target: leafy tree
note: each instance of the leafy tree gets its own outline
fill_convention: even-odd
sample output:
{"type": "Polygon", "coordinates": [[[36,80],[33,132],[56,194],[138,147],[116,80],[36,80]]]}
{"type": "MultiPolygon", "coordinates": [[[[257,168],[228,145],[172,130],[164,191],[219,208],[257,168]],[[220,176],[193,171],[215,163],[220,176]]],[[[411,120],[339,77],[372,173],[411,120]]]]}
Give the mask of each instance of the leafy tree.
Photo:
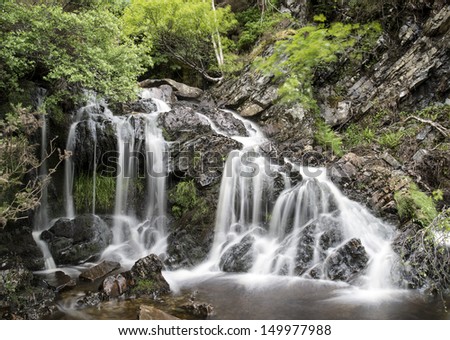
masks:
{"type": "Polygon", "coordinates": [[[0,93],[7,93],[19,89],[19,82],[24,79],[42,79],[50,84],[54,98],[74,89],[92,89],[115,100],[126,100],[133,96],[137,77],[143,70],[142,64],[150,62],[129,39],[122,35],[120,19],[106,9],[92,9],[76,12],[65,12],[62,6],[52,6],[40,5],[32,6],[11,2],[0,5],[0,39],[2,46],[0,53],[0,93]]]}
{"type": "Polygon", "coordinates": [[[377,23],[371,23],[367,25],[334,23],[329,26],[324,25],[326,19],[323,15],[318,15],[314,19],[321,23],[315,26],[306,26],[296,31],[288,32],[287,39],[276,42],[274,54],[259,62],[259,67],[266,71],[274,74],[275,78],[283,81],[279,93],[285,102],[301,102],[306,108],[317,109],[313,94],[313,84],[316,71],[330,63],[347,59],[361,59],[364,53],[370,51],[373,43],[381,32],[381,26],[377,23]]]}
{"type": "Polygon", "coordinates": [[[224,35],[236,22],[229,8],[215,8],[214,1],[196,0],[132,0],[130,6],[125,9],[124,19],[125,25],[125,32],[146,48],[156,63],[169,60],[180,63],[198,72],[206,79],[213,81],[219,81],[221,77],[215,77],[210,74],[214,73],[220,75],[225,62],[224,49],[224,35]]]}

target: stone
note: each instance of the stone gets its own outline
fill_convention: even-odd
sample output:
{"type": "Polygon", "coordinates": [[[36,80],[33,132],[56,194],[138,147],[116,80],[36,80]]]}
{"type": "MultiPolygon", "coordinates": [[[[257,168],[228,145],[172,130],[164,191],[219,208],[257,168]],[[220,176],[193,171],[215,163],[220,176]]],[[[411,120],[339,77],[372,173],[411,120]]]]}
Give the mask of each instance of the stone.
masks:
{"type": "Polygon", "coordinates": [[[110,273],[120,268],[120,263],[112,261],[102,261],[101,263],[90,268],[82,272],[79,276],[80,280],[93,281],[105,276],[110,273]]]}
{"type": "Polygon", "coordinates": [[[432,127],[429,125],[427,125],[417,134],[416,139],[417,141],[421,141],[425,140],[428,135],[432,130],[432,127]]]}
{"type": "Polygon", "coordinates": [[[247,272],[251,267],[253,262],[253,258],[252,254],[253,244],[255,240],[253,236],[247,235],[238,243],[230,247],[221,257],[219,265],[221,269],[226,272],[247,272]]]}
{"type": "Polygon", "coordinates": [[[328,257],[324,265],[326,276],[332,280],[337,280],[349,282],[356,274],[366,268],[369,259],[364,247],[359,239],[353,238],[340,247],[328,257]]]}
{"type": "Polygon", "coordinates": [[[181,306],[180,305],[180,309],[187,313],[196,319],[206,319],[212,315],[214,310],[213,306],[211,304],[192,301],[190,301],[190,302],[181,306]]]}
{"type": "Polygon", "coordinates": [[[200,97],[203,93],[201,89],[184,84],[167,78],[168,79],[148,79],[140,82],[139,85],[144,88],[159,87],[163,85],[167,85],[171,86],[174,91],[175,96],[181,99],[196,99],[200,97]]]}
{"type": "Polygon", "coordinates": [[[154,307],[146,305],[141,305],[139,311],[139,320],[179,320],[179,318],[178,318],[158,309],[154,307]]]}
{"type": "Polygon", "coordinates": [[[128,284],[126,279],[123,275],[119,274],[111,276],[108,276],[103,282],[101,288],[101,292],[105,294],[107,298],[116,298],[127,292],[128,288],[128,284]]]}
{"type": "Polygon", "coordinates": [[[247,106],[246,106],[241,110],[240,115],[244,117],[251,117],[256,116],[256,115],[261,113],[264,109],[260,106],[257,104],[252,103],[247,106]]]}
{"type": "Polygon", "coordinates": [[[128,283],[137,295],[146,295],[157,296],[169,293],[170,291],[170,287],[161,272],[163,265],[162,261],[155,254],[151,254],[146,257],[139,260],[134,264],[130,271],[124,274],[128,279],[128,283]]]}
{"type": "Polygon", "coordinates": [[[402,166],[400,162],[399,162],[392,156],[387,152],[386,152],[380,157],[387,163],[393,167],[394,169],[398,169],[402,166]]]}
{"type": "Polygon", "coordinates": [[[49,284],[56,292],[60,292],[66,290],[68,290],[76,286],[76,282],[68,275],[65,272],[61,271],[56,271],[53,275],[53,280],[49,280],[49,284]]]}
{"type": "Polygon", "coordinates": [[[73,219],[63,218],[58,219],[49,230],[43,232],[41,238],[48,243],[50,251],[56,263],[60,265],[75,265],[83,263],[96,257],[112,242],[112,232],[104,221],[99,216],[88,214],[78,216],[73,219]]]}
{"type": "Polygon", "coordinates": [[[425,156],[429,154],[428,150],[424,149],[420,149],[414,154],[412,158],[414,162],[418,163],[422,163],[425,157],[425,156]]]}

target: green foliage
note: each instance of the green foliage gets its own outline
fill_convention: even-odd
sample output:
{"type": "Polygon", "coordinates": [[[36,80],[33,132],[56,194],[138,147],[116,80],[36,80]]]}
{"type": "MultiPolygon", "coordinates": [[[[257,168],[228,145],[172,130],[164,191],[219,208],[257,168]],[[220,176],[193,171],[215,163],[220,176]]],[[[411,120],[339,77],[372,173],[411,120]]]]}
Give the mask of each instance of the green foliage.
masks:
{"type": "Polygon", "coordinates": [[[276,79],[280,79],[283,83],[280,88],[280,95],[285,102],[300,102],[306,108],[318,109],[313,96],[313,85],[315,73],[323,67],[330,63],[335,62],[339,59],[361,59],[365,53],[370,51],[373,44],[381,31],[381,27],[377,22],[364,25],[354,24],[333,23],[329,27],[322,24],[315,26],[306,26],[296,31],[294,35],[285,40],[278,41],[275,46],[275,50],[272,55],[258,63],[258,67],[269,73],[273,73],[276,79]]]}
{"type": "Polygon", "coordinates": [[[202,198],[198,196],[194,181],[190,180],[191,181],[182,182],[178,183],[174,189],[169,193],[169,197],[173,203],[172,210],[173,215],[177,218],[182,218],[186,214],[190,214],[194,223],[201,221],[202,217],[208,212],[206,201],[202,198]]]}
{"type": "Polygon", "coordinates": [[[401,144],[402,140],[402,139],[405,135],[405,132],[401,130],[397,131],[393,131],[387,132],[383,134],[379,137],[378,142],[383,146],[391,149],[395,149],[401,144]]]}
{"type": "Polygon", "coordinates": [[[438,189],[437,189],[432,192],[433,201],[434,200],[436,202],[442,201],[444,196],[443,196],[444,194],[442,190],[438,189]]]}
{"type": "Polygon", "coordinates": [[[225,45],[225,34],[237,23],[229,7],[213,9],[210,1],[196,0],[132,0],[124,12],[125,33],[135,39],[152,57],[156,64],[161,64],[170,60],[189,67],[207,77],[208,70],[221,68],[221,61],[217,60],[216,54],[222,45],[225,45]]]}
{"type": "MultiPolygon", "coordinates": [[[[100,176],[97,174],[95,184],[95,202],[96,210],[107,212],[113,211],[114,206],[116,183],[115,177],[100,176]]],[[[93,204],[94,181],[92,176],[88,176],[83,174],[75,178],[74,185],[74,201],[78,209],[86,211],[92,210],[93,204]]]]}
{"type": "Polygon", "coordinates": [[[74,12],[65,12],[61,6],[50,6],[42,5],[32,6],[7,3],[1,6],[2,15],[0,19],[0,39],[2,46],[0,53],[0,91],[9,92],[19,89],[19,80],[32,77],[40,77],[50,84],[55,95],[59,98],[76,89],[92,89],[114,100],[127,100],[134,96],[137,76],[143,71],[142,63],[149,63],[149,59],[144,58],[138,48],[121,33],[121,21],[109,11],[101,8],[74,12]]]}
{"type": "Polygon", "coordinates": [[[262,14],[258,9],[253,7],[245,11],[236,14],[236,18],[242,28],[237,43],[237,47],[240,52],[248,51],[253,47],[256,42],[264,33],[272,31],[275,26],[285,19],[290,19],[290,15],[286,14],[282,14],[276,11],[267,11],[262,14]]]}
{"type": "Polygon", "coordinates": [[[373,130],[368,127],[364,128],[358,126],[352,123],[347,129],[345,133],[345,142],[348,147],[363,146],[372,143],[375,138],[375,134],[373,130]]]}
{"type": "Polygon", "coordinates": [[[399,216],[404,220],[414,220],[424,227],[430,225],[431,223],[438,214],[432,197],[428,196],[419,189],[416,184],[412,183],[407,187],[402,189],[394,194],[394,198],[396,202],[399,216]]]}
{"type": "Polygon", "coordinates": [[[316,143],[325,148],[331,149],[336,156],[343,156],[342,140],[337,134],[336,132],[332,130],[330,126],[320,120],[316,125],[316,129],[314,137],[316,143]]]}
{"type": "Polygon", "coordinates": [[[137,279],[135,284],[132,288],[132,292],[136,294],[143,295],[150,294],[154,292],[158,287],[156,283],[152,280],[148,279],[137,279]]]}

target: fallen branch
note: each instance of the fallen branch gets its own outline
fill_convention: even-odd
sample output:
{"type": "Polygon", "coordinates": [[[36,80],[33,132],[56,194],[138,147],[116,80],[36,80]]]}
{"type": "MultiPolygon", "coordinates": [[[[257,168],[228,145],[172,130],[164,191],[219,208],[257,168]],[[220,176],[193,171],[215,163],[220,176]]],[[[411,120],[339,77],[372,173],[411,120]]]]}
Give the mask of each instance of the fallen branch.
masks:
{"type": "Polygon", "coordinates": [[[442,125],[431,120],[425,119],[415,116],[410,116],[403,122],[407,123],[406,122],[412,119],[416,120],[423,123],[430,125],[440,132],[445,138],[449,138],[450,137],[450,133],[449,130],[442,126],[442,125]]]}

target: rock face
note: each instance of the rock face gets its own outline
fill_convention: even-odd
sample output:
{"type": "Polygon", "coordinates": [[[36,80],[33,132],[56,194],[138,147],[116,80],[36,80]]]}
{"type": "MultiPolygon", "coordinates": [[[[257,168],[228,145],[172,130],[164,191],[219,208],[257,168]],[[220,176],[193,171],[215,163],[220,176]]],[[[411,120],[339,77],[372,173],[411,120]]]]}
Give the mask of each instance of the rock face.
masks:
{"type": "Polygon", "coordinates": [[[57,264],[74,265],[81,263],[94,258],[111,243],[112,237],[111,231],[104,221],[95,215],[86,214],[78,216],[74,219],[60,218],[54,224],[48,231],[43,232],[41,236],[43,240],[47,242],[54,259],[57,264]]]}
{"type": "Polygon", "coordinates": [[[102,261],[101,263],[84,271],[79,275],[80,279],[90,281],[94,281],[120,268],[120,263],[112,261],[102,261]]]}
{"type": "Polygon", "coordinates": [[[54,305],[55,295],[53,290],[48,288],[45,282],[33,276],[31,272],[25,268],[21,259],[17,257],[2,257],[0,260],[0,319],[31,319],[33,320],[45,318],[57,310],[55,303],[54,305]]]}
{"type": "Polygon", "coordinates": [[[450,76],[450,56],[448,52],[448,42],[450,38],[449,22],[450,10],[449,6],[445,6],[425,23],[420,33],[416,27],[412,36],[419,36],[416,40],[407,47],[405,52],[396,61],[387,52],[380,62],[376,65],[374,74],[369,77],[362,77],[351,86],[346,97],[352,104],[355,114],[363,114],[369,111],[376,102],[390,109],[397,109],[412,108],[419,109],[428,106],[434,102],[444,102],[450,90],[450,86],[448,80],[450,76]]]}
{"type": "Polygon", "coordinates": [[[366,266],[368,262],[368,257],[366,252],[359,239],[351,239],[332,254],[330,255],[325,264],[325,272],[328,278],[332,280],[348,281],[352,279],[354,275],[362,271],[366,266]]]}

